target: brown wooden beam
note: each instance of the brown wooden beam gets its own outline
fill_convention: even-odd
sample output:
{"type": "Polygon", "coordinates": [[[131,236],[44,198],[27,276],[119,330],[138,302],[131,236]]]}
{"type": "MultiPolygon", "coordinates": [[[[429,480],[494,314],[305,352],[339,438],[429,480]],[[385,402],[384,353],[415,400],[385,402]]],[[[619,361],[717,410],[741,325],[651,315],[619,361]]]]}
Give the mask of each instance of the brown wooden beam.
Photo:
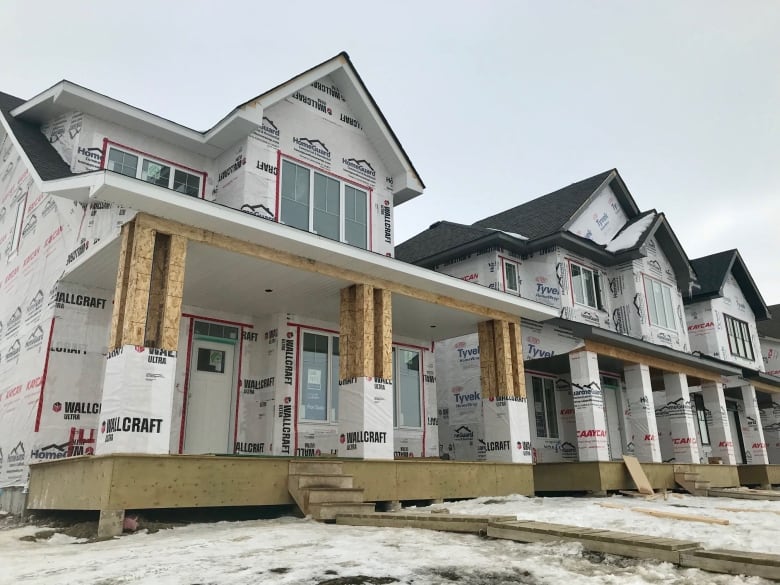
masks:
{"type": "Polygon", "coordinates": [[[495,341],[494,325],[493,321],[485,321],[478,324],[478,336],[480,360],[480,383],[483,398],[497,398],[498,394],[495,355],[495,341]]]}
{"type": "Polygon", "coordinates": [[[340,331],[339,340],[339,380],[345,380],[354,377],[354,353],[351,353],[350,349],[353,343],[354,318],[355,308],[354,310],[355,296],[354,287],[347,287],[340,290],[340,311],[339,315],[340,319],[339,327],[340,331]]]}
{"type": "Polygon", "coordinates": [[[493,323],[496,382],[496,391],[499,396],[513,397],[515,395],[514,390],[514,380],[512,362],[512,352],[510,340],[509,326],[509,322],[501,320],[495,320],[493,323]]]}
{"type": "Polygon", "coordinates": [[[374,377],[385,379],[392,379],[393,375],[392,368],[392,295],[390,291],[383,289],[374,289],[374,377]]]}
{"type": "Polygon", "coordinates": [[[595,341],[586,340],[583,348],[576,351],[591,351],[598,354],[615,358],[627,363],[642,364],[667,372],[678,373],[708,381],[721,382],[721,374],[670,360],[647,355],[595,341]]]}
{"type": "Polygon", "coordinates": [[[112,314],[111,327],[108,345],[109,349],[115,349],[122,345],[122,336],[124,328],[124,320],[127,298],[127,293],[135,227],[135,223],[131,221],[122,226],[121,235],[121,243],[112,314]]]}
{"type": "Polygon", "coordinates": [[[161,348],[162,327],[165,298],[165,285],[168,273],[168,263],[170,244],[170,236],[166,234],[156,233],[151,268],[151,273],[148,304],[147,308],[144,347],[161,348]]]}
{"type": "Polygon", "coordinates": [[[174,235],[170,237],[170,243],[168,259],[167,276],[165,283],[161,341],[160,348],[173,351],[178,348],[180,322],[183,297],[184,281],[187,247],[187,239],[181,236],[174,235]]]}
{"type": "Polygon", "coordinates": [[[760,390],[767,392],[776,394],[780,394],[780,387],[771,385],[771,384],[758,380],[745,380],[745,384],[751,384],[755,389],[760,390]]]}
{"type": "Polygon", "coordinates": [[[515,320],[518,316],[474,303],[435,293],[354,270],[340,267],[287,252],[248,242],[200,228],[196,228],[177,222],[140,213],[136,218],[140,225],[165,233],[181,235],[189,240],[207,244],[215,247],[283,265],[357,283],[369,284],[376,288],[385,289],[393,293],[444,306],[492,319],[515,320]]]}
{"type": "Polygon", "coordinates": [[[511,350],[512,374],[514,382],[514,397],[525,398],[526,394],[523,353],[521,327],[519,322],[510,322],[509,326],[510,346],[511,350]]]}

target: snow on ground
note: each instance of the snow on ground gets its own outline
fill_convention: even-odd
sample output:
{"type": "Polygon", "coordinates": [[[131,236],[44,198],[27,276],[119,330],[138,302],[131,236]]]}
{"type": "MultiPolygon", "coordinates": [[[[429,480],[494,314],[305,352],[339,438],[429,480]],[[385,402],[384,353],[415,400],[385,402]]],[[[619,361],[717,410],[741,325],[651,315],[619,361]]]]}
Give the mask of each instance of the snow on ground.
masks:
{"type": "MultiPolygon", "coordinates": [[[[358,575],[387,579],[373,583],[485,585],[556,585],[560,583],[634,585],[770,585],[766,580],[707,573],[694,569],[680,569],[670,564],[583,553],[579,545],[524,544],[475,536],[419,530],[328,525],[286,516],[280,519],[194,524],[151,534],[140,533],[102,542],[86,543],[59,534],[47,541],[23,542],[20,537],[37,533],[43,527],[25,526],[0,530],[0,585],[33,584],[125,585],[135,583],[170,585],[228,585],[266,583],[281,584],[372,583],[364,580],[337,580],[358,575]]],[[[431,508],[447,507],[452,513],[515,514],[520,518],[607,528],[697,540],[707,545],[778,552],[777,514],[735,513],[714,509],[718,506],[780,510],[780,503],[686,497],[650,502],[627,498],[531,498],[513,496],[444,503],[431,508]],[[724,526],[665,520],[597,506],[602,503],[663,509],[730,519],[732,524],[724,526]]]]}
{"type": "Polygon", "coordinates": [[[646,535],[697,541],[705,548],[723,548],[780,554],[780,501],[764,501],[709,497],[698,497],[670,493],[665,501],[662,497],[652,500],[615,496],[608,498],[557,497],[551,498],[513,496],[494,498],[480,498],[432,506],[431,509],[446,508],[452,513],[465,514],[492,514],[515,515],[522,520],[532,520],[637,533],[646,535]],[[729,525],[722,525],[655,517],[633,511],[628,508],[651,509],[680,514],[729,520],[729,525]],[[724,511],[724,507],[746,510],[742,512],[724,511]],[[619,510],[600,505],[625,507],[619,510]],[[761,513],[747,510],[761,510],[761,513]]]}

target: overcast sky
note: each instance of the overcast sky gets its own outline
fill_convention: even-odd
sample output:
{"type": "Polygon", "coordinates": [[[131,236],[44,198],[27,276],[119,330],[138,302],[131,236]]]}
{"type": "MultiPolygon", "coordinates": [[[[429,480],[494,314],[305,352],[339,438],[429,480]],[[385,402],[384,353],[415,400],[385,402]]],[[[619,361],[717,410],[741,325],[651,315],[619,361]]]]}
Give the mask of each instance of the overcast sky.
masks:
{"type": "Polygon", "coordinates": [[[616,166],[641,209],[664,211],[691,259],[737,246],[769,305],[780,301],[780,1],[515,1],[272,2],[136,1],[126,3],[5,0],[0,7],[0,90],[28,99],[64,78],[197,129],[207,129],[238,104],[346,49],[427,185],[425,195],[397,209],[397,243],[441,219],[468,223],[616,166]]]}

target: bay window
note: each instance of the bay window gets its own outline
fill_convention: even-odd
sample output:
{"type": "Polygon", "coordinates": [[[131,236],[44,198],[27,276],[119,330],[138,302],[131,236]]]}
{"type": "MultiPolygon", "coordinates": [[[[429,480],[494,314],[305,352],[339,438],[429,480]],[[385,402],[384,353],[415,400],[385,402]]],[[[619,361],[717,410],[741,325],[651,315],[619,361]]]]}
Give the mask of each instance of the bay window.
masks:
{"type": "Polygon", "coordinates": [[[311,232],[364,249],[368,249],[368,192],[331,176],[308,168],[288,160],[282,160],[280,221],[284,224],[311,232]]]}

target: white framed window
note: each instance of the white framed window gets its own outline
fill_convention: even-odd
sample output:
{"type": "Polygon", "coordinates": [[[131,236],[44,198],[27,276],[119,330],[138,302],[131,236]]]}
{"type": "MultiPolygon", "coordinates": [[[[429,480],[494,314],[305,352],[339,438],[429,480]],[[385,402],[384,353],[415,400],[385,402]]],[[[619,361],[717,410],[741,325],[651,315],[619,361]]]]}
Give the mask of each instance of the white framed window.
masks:
{"type": "Polygon", "coordinates": [[[536,436],[540,438],[559,438],[556,400],[555,399],[555,384],[553,379],[536,376],[531,376],[534,405],[534,414],[536,430],[536,436]]]}
{"type": "Polygon", "coordinates": [[[749,360],[754,360],[754,353],[752,345],[748,323],[734,318],[728,315],[724,314],[726,328],[730,350],[731,354],[749,360]]]}
{"type": "Polygon", "coordinates": [[[702,444],[705,445],[710,445],[711,443],[706,415],[707,411],[704,405],[703,398],[701,394],[697,392],[690,395],[694,405],[694,409],[696,413],[696,417],[702,444]]]}
{"type": "Polygon", "coordinates": [[[194,197],[200,197],[205,174],[198,171],[146,155],[128,148],[109,143],[105,166],[107,170],[138,179],[194,197]]]}
{"type": "Polygon", "coordinates": [[[571,283],[575,303],[597,309],[601,310],[605,310],[603,296],[602,276],[600,272],[570,261],[571,275],[571,283]]]}
{"type": "Polygon", "coordinates": [[[422,428],[422,379],[420,366],[421,354],[419,350],[398,346],[393,348],[393,360],[394,428],[422,428]]]}
{"type": "Polygon", "coordinates": [[[644,281],[649,319],[651,324],[671,330],[675,330],[675,323],[672,299],[672,288],[669,286],[653,278],[643,275],[644,281]]]}
{"type": "Polygon", "coordinates": [[[311,169],[291,160],[283,159],[281,176],[280,221],[287,225],[315,233],[331,239],[364,249],[368,249],[368,191],[328,174],[311,169]]]}
{"type": "Polygon", "coordinates": [[[339,337],[328,333],[313,331],[302,331],[301,377],[300,392],[300,420],[304,422],[329,422],[334,423],[338,421],[339,363],[339,337]]]}
{"type": "Polygon", "coordinates": [[[520,283],[519,278],[518,263],[501,257],[501,261],[503,268],[503,275],[504,291],[519,295],[519,285],[520,283]]]}

